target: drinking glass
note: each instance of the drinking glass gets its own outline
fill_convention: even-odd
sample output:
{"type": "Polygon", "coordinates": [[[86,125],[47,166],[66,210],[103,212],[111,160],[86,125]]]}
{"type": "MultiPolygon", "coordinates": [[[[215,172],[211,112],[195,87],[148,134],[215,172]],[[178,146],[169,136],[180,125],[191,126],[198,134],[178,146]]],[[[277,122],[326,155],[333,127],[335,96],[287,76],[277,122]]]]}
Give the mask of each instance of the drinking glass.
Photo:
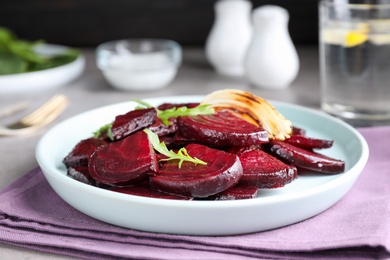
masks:
{"type": "Polygon", "coordinates": [[[341,118],[355,126],[365,126],[390,124],[390,1],[324,0],[319,3],[320,47],[321,104],[322,109],[326,112],[341,118]]]}

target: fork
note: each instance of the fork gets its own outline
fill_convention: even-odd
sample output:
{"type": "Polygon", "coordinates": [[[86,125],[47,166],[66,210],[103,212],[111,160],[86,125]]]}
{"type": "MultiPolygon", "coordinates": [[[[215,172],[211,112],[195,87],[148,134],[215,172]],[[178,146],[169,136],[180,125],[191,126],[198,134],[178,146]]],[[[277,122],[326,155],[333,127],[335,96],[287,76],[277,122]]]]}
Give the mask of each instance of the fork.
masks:
{"type": "Polygon", "coordinates": [[[6,117],[23,110],[27,107],[28,103],[27,101],[23,101],[21,102],[5,108],[2,108],[0,111],[0,118],[6,117]]]}
{"type": "Polygon", "coordinates": [[[67,106],[69,102],[67,97],[63,95],[56,95],[49,100],[34,111],[22,118],[16,122],[9,125],[4,126],[0,126],[0,136],[11,136],[22,135],[32,133],[40,129],[54,120],[57,116],[61,114],[62,112],[67,106]]]}

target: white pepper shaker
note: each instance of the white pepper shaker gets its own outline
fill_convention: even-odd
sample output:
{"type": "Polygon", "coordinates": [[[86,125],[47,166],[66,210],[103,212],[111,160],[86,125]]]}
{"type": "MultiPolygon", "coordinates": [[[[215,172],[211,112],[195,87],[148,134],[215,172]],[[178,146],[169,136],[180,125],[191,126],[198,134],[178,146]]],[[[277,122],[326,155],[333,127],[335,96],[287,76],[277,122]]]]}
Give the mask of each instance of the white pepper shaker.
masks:
{"type": "Polygon", "coordinates": [[[245,73],[250,83],[258,87],[273,89],[282,89],[288,87],[297,76],[299,69],[299,57],[289,34],[288,29],[289,14],[287,10],[281,7],[272,5],[266,5],[255,9],[252,15],[254,26],[254,34],[245,59],[244,65],[245,69],[245,73]]]}
{"type": "Polygon", "coordinates": [[[244,0],[220,0],[214,5],[215,13],[215,20],[206,41],[205,51],[207,59],[217,72],[223,75],[234,76],[240,76],[244,75],[244,60],[246,52],[251,40],[252,34],[251,13],[252,5],[250,1],[244,0]]]}

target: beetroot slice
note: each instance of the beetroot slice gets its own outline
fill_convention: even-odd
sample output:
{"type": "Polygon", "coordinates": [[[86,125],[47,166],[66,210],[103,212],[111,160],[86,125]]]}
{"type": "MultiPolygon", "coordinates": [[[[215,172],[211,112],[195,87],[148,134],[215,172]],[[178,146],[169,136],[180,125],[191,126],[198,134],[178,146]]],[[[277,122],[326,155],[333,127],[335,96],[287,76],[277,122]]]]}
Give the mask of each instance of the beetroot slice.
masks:
{"type": "Polygon", "coordinates": [[[67,170],[67,175],[76,180],[83,183],[88,184],[94,185],[94,181],[92,177],[90,175],[88,169],[88,167],[84,166],[78,166],[74,167],[69,167],[67,170]]]}
{"type": "Polygon", "coordinates": [[[174,134],[177,130],[178,129],[177,124],[177,119],[175,118],[171,118],[167,120],[170,122],[170,125],[167,125],[163,123],[161,119],[157,118],[155,123],[148,127],[148,129],[149,129],[160,137],[165,136],[172,134],[174,134]]]}
{"type": "Polygon", "coordinates": [[[72,150],[63,160],[63,162],[67,168],[71,167],[88,166],[88,159],[91,154],[99,147],[107,145],[107,142],[103,140],[96,138],[89,138],[81,141],[75,146],[72,150]]]}
{"type": "Polygon", "coordinates": [[[305,129],[294,126],[293,125],[292,134],[293,135],[299,135],[304,136],[306,135],[306,131],[305,129]]]}
{"type": "Polygon", "coordinates": [[[216,200],[232,200],[251,199],[256,198],[258,195],[258,187],[254,186],[250,186],[238,184],[219,193],[209,198],[209,199],[216,200]]]}
{"type": "Polygon", "coordinates": [[[191,144],[186,146],[188,154],[201,160],[207,162],[207,165],[196,165],[191,162],[184,162],[179,169],[177,161],[170,161],[162,165],[158,173],[150,178],[152,185],[159,190],[166,192],[185,196],[189,196],[201,198],[211,196],[237,184],[242,174],[242,166],[237,156],[218,150],[207,147],[203,145],[195,144],[191,144]]]}
{"type": "Polygon", "coordinates": [[[242,153],[239,157],[243,167],[243,175],[240,180],[240,184],[249,185],[253,185],[259,188],[278,188],[283,186],[293,181],[297,176],[297,171],[296,167],[288,165],[269,154],[261,150],[253,150],[246,152],[242,153]]]}
{"type": "Polygon", "coordinates": [[[192,140],[196,142],[218,147],[229,146],[247,146],[265,143],[268,143],[268,134],[263,128],[253,125],[246,121],[234,115],[228,111],[220,111],[211,115],[202,115],[178,117],[178,135],[183,138],[192,140]]]}
{"type": "Polygon", "coordinates": [[[254,150],[263,150],[263,149],[262,145],[250,145],[252,146],[242,147],[229,147],[224,150],[230,153],[235,154],[237,154],[238,155],[243,153],[246,152],[254,150]]]}
{"type": "Polygon", "coordinates": [[[107,146],[101,147],[94,152],[90,157],[89,170],[92,177],[97,181],[101,183],[108,184],[123,185],[136,183],[144,180],[148,177],[149,173],[157,171],[158,165],[154,151],[146,134],[142,130],[128,137],[116,142],[111,143],[107,146]]]}
{"type": "Polygon", "coordinates": [[[67,170],[67,175],[73,179],[80,182],[90,185],[105,189],[111,189],[113,185],[109,184],[105,184],[97,182],[96,180],[91,177],[88,167],[84,166],[79,166],[81,167],[69,167],[67,170]]]}
{"type": "Polygon", "coordinates": [[[190,200],[193,198],[189,197],[179,196],[177,195],[165,193],[151,188],[146,184],[142,184],[135,186],[121,187],[117,187],[110,190],[117,192],[133,195],[146,197],[153,198],[167,199],[182,200],[190,200]]]}
{"type": "Polygon", "coordinates": [[[160,110],[165,110],[173,108],[185,107],[190,108],[194,108],[200,105],[198,104],[200,103],[164,103],[156,107],[160,110]]]}
{"type": "Polygon", "coordinates": [[[339,160],[311,151],[303,149],[283,141],[271,141],[269,144],[270,152],[281,159],[294,165],[302,168],[323,173],[328,173],[332,174],[344,172],[345,166],[345,161],[339,160]]]}
{"type": "Polygon", "coordinates": [[[332,147],[333,143],[333,140],[328,140],[312,138],[300,135],[292,135],[291,137],[285,140],[285,142],[287,142],[296,146],[299,147],[306,149],[324,149],[332,147]]]}
{"type": "Polygon", "coordinates": [[[143,129],[151,125],[156,122],[157,116],[157,112],[155,108],[149,108],[145,109],[141,109],[133,110],[123,115],[117,116],[114,121],[111,129],[112,135],[115,140],[121,139],[134,133],[139,130],[143,129]]]}

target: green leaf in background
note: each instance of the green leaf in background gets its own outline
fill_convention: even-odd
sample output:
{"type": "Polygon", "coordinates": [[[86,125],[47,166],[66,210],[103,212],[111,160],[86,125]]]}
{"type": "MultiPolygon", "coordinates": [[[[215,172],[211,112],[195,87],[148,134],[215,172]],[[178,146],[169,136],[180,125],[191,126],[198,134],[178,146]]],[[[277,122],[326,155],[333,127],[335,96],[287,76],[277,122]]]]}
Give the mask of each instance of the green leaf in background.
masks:
{"type": "Polygon", "coordinates": [[[79,51],[74,49],[70,49],[65,52],[52,57],[47,57],[45,62],[41,63],[34,63],[30,64],[29,70],[32,71],[37,71],[46,69],[53,68],[67,64],[76,60],[79,54],[79,51]]]}
{"type": "Polygon", "coordinates": [[[1,27],[0,28],[0,52],[4,52],[8,51],[8,49],[7,47],[10,43],[15,37],[11,31],[5,28],[1,27]]]}
{"type": "Polygon", "coordinates": [[[0,52],[0,75],[4,75],[25,72],[27,69],[28,63],[22,59],[10,53],[8,53],[0,52]]]}
{"type": "Polygon", "coordinates": [[[41,63],[47,62],[47,58],[38,54],[34,51],[34,46],[37,44],[19,40],[14,40],[8,47],[10,51],[10,52],[23,59],[30,62],[41,63]]]}
{"type": "Polygon", "coordinates": [[[35,41],[35,42],[18,39],[11,30],[0,26],[0,75],[4,75],[43,70],[65,65],[77,59],[79,55],[79,51],[75,49],[69,49],[65,52],[50,56],[38,54],[35,50],[36,45],[44,43],[41,41],[35,41]]]}

